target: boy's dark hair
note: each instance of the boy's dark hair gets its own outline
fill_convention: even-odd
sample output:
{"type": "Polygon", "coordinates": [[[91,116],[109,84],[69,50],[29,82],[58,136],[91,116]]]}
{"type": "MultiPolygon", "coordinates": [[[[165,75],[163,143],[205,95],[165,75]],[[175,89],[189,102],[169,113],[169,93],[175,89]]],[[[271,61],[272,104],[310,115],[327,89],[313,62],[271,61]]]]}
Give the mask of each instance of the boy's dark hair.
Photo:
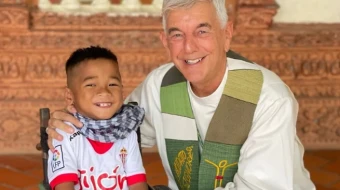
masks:
{"type": "Polygon", "coordinates": [[[112,52],[109,49],[98,46],[89,46],[91,47],[82,48],[78,49],[71,54],[71,55],[66,62],[65,66],[66,74],[68,74],[74,67],[83,62],[87,60],[90,60],[102,58],[110,60],[113,62],[118,64],[118,61],[116,55],[112,52]]]}

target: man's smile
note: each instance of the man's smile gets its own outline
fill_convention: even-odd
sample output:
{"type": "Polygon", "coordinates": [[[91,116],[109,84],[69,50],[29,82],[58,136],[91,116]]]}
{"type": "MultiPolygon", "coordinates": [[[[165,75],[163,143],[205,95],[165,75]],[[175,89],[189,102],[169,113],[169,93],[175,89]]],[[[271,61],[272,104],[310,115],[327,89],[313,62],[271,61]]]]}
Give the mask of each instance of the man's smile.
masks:
{"type": "Polygon", "coordinates": [[[205,57],[200,57],[202,58],[193,59],[189,59],[185,60],[185,64],[186,63],[190,65],[196,64],[202,61],[205,57]]]}

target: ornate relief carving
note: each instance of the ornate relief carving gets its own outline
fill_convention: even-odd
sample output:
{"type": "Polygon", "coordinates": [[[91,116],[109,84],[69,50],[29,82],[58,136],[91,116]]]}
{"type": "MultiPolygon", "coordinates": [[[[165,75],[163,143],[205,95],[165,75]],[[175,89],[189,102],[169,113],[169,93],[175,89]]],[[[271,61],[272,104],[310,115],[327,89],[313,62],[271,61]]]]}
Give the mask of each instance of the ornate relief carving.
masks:
{"type": "Polygon", "coordinates": [[[113,32],[94,32],[90,34],[85,32],[61,32],[57,33],[53,32],[43,32],[21,33],[0,33],[0,49],[17,49],[18,47],[21,49],[40,50],[43,49],[65,49],[67,46],[67,49],[74,49],[91,45],[101,45],[106,47],[110,47],[114,50],[116,49],[120,51],[130,51],[143,49],[144,50],[154,50],[163,49],[163,45],[161,43],[159,39],[159,31],[127,31],[123,32],[119,31],[115,31],[113,32]]]}
{"type": "Polygon", "coordinates": [[[309,148],[331,148],[340,148],[340,103],[339,99],[323,99],[315,100],[301,99],[300,102],[300,109],[298,121],[298,133],[302,141],[306,143],[309,148]]]}
{"type": "Polygon", "coordinates": [[[237,10],[238,5],[236,4],[238,4],[238,0],[227,0],[226,3],[227,12],[228,16],[228,20],[234,22],[235,22],[235,21],[237,10]]]}
{"type": "Polygon", "coordinates": [[[48,55],[40,53],[35,53],[27,52],[26,54],[24,53],[14,54],[16,53],[0,53],[0,80],[4,82],[42,82],[40,81],[48,82],[50,81],[54,83],[59,81],[60,82],[64,81],[64,76],[65,76],[63,68],[65,60],[63,56],[56,54],[50,54],[48,55]]]}
{"type": "Polygon", "coordinates": [[[302,82],[297,83],[297,82],[293,80],[289,81],[286,81],[287,84],[294,93],[297,98],[304,97],[313,98],[328,97],[339,98],[340,96],[340,85],[336,83],[334,83],[335,78],[334,80],[322,81],[320,81],[316,80],[310,83],[301,81],[302,82]]]}
{"type": "MultiPolygon", "coordinates": [[[[22,52],[19,54],[9,53],[5,52],[0,54],[0,80],[4,88],[0,88],[0,101],[62,101],[64,96],[64,88],[66,85],[64,65],[69,53],[52,53],[53,51],[42,54],[39,52],[22,52]]],[[[140,83],[151,70],[163,63],[167,62],[168,58],[164,52],[136,53],[126,52],[118,52],[120,62],[119,64],[123,79],[124,90],[124,94],[127,95],[140,83]]]]}
{"type": "MultiPolygon", "coordinates": [[[[56,86],[51,88],[48,83],[43,85],[48,86],[47,88],[41,87],[37,87],[35,88],[31,86],[24,88],[25,87],[19,88],[9,88],[1,87],[0,92],[0,102],[3,101],[3,102],[12,101],[22,101],[43,102],[58,101],[63,102],[64,100],[64,94],[65,84],[53,84],[56,86]]],[[[123,92],[124,97],[125,97],[131,93],[134,88],[136,88],[136,86],[142,82],[143,78],[135,78],[134,82],[125,81],[125,79],[123,83],[124,87],[123,92]]]]}
{"type": "MultiPolygon", "coordinates": [[[[90,35],[79,32],[65,32],[60,33],[46,32],[16,33],[17,32],[7,33],[0,33],[0,49],[8,49],[8,50],[20,48],[21,49],[30,49],[34,50],[41,49],[65,49],[66,46],[71,49],[96,44],[102,45],[106,47],[110,47],[114,50],[116,49],[120,51],[138,51],[142,49],[145,51],[152,51],[160,49],[164,49],[159,39],[159,31],[127,31],[123,32],[117,31],[111,32],[94,32],[90,35]]],[[[298,32],[299,31],[286,31],[280,32],[278,31],[262,32],[258,30],[254,31],[236,31],[232,41],[232,47],[236,49],[247,48],[277,48],[278,51],[280,48],[303,47],[303,48],[310,47],[316,48],[329,47],[340,47],[340,38],[336,38],[340,35],[340,30],[324,29],[326,30],[314,30],[298,32]]]]}
{"type": "Polygon", "coordinates": [[[2,108],[0,111],[0,147],[1,153],[29,153],[38,152],[35,150],[35,146],[39,139],[39,115],[38,117],[39,108],[48,107],[52,110],[59,109],[64,106],[63,102],[52,102],[36,103],[26,102],[22,103],[12,102],[5,102],[7,103],[0,102],[0,107],[2,108]]]}
{"type": "Polygon", "coordinates": [[[270,27],[272,23],[274,15],[277,13],[278,6],[275,1],[276,0],[239,0],[238,9],[236,20],[236,28],[260,29],[266,29],[270,27]]]}
{"type": "MultiPolygon", "coordinates": [[[[0,5],[0,26],[1,30],[12,29],[17,29],[15,30],[22,29],[28,29],[29,19],[29,14],[27,9],[26,8],[14,7],[5,7],[7,6],[1,7],[0,5]]],[[[1,6],[1,1],[0,4],[1,6]]]]}
{"type": "Polygon", "coordinates": [[[12,4],[21,5],[26,3],[26,1],[24,0],[0,0],[0,5],[14,5],[12,4]]]}
{"type": "MultiPolygon", "coordinates": [[[[51,88],[53,87],[41,87],[39,88],[30,86],[27,88],[23,87],[19,88],[1,88],[0,91],[0,101],[38,101],[42,102],[47,101],[63,101],[64,99],[64,88],[65,84],[59,84],[58,86],[51,88]]],[[[47,84],[45,84],[45,86],[50,86],[47,84]]]]}
{"type": "Polygon", "coordinates": [[[270,5],[276,5],[276,4],[275,0],[238,0],[239,7],[240,6],[246,6],[244,5],[253,6],[257,6],[261,5],[259,6],[270,5]]]}
{"type": "Polygon", "coordinates": [[[161,21],[161,17],[145,16],[137,16],[139,17],[129,16],[125,17],[119,16],[109,16],[106,14],[99,14],[88,16],[77,16],[71,15],[67,16],[53,13],[42,12],[36,9],[32,14],[32,29],[35,30],[92,30],[107,30],[111,31],[116,30],[161,30],[162,28],[161,21]]]}
{"type": "Polygon", "coordinates": [[[272,8],[271,9],[263,8],[243,8],[238,10],[238,12],[236,20],[236,28],[256,29],[266,29],[270,27],[272,23],[273,17],[276,13],[276,9],[272,8]]]}
{"type": "MultiPolygon", "coordinates": [[[[47,52],[43,53],[37,52],[34,53],[30,52],[22,52],[18,54],[8,52],[0,53],[0,81],[4,83],[22,82],[27,83],[32,83],[59,84],[65,84],[65,74],[64,65],[68,57],[71,52],[69,53],[59,53],[47,52]]],[[[116,52],[119,58],[120,69],[124,77],[124,81],[132,82],[136,79],[144,78],[151,70],[163,63],[167,62],[168,58],[163,50],[158,52],[135,53],[131,52],[116,52]]]]}
{"type": "MultiPolygon", "coordinates": [[[[161,29],[160,18],[135,17],[137,18],[122,17],[110,18],[103,15],[94,15],[86,18],[73,16],[66,19],[61,16],[36,11],[32,12],[32,30],[22,30],[29,22],[28,12],[21,5],[10,9],[0,8],[0,27],[6,29],[0,31],[0,134],[0,153],[14,152],[19,153],[35,152],[35,146],[38,141],[38,110],[42,107],[48,107],[54,110],[64,107],[63,97],[65,82],[64,64],[71,51],[77,48],[97,44],[110,48],[118,54],[124,87],[124,96],[128,95],[145,77],[151,70],[161,64],[170,61],[159,39],[159,33],[161,29]],[[89,33],[93,29],[97,30],[89,33]]],[[[339,26],[331,25],[277,25],[271,26],[272,18],[277,8],[274,0],[239,0],[236,12],[236,20],[238,24],[232,44],[232,48],[246,57],[276,72],[290,87],[298,99],[300,106],[297,131],[307,148],[340,148],[340,120],[340,84],[336,83],[340,77],[340,33],[339,26]]],[[[0,0],[0,5],[14,3],[10,0],[0,0]]]]}
{"type": "Polygon", "coordinates": [[[244,49],[240,49],[241,54],[251,60],[268,68],[276,73],[285,80],[316,80],[318,81],[323,80],[323,81],[327,80],[340,79],[340,49],[328,50],[324,50],[314,51],[314,49],[305,49],[303,50],[291,50],[270,51],[262,50],[253,51],[249,52],[249,50],[241,51],[244,49]]]}
{"type": "Polygon", "coordinates": [[[26,143],[36,139],[36,134],[38,134],[38,127],[33,127],[38,121],[37,119],[39,118],[37,114],[33,114],[30,112],[26,112],[24,111],[22,112],[18,110],[6,110],[6,111],[2,109],[2,111],[0,111],[1,116],[0,121],[0,142],[5,143],[3,142],[10,141],[15,141],[19,140],[26,143]],[[27,126],[33,126],[31,127],[26,127],[27,126]]]}

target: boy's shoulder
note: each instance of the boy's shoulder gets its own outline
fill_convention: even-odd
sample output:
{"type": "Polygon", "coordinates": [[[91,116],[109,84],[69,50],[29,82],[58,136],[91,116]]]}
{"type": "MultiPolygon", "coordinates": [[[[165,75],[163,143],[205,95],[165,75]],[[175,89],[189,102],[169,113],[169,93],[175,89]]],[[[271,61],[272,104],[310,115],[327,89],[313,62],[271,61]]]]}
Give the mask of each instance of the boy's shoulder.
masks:
{"type": "Polygon", "coordinates": [[[66,140],[70,142],[74,141],[76,137],[82,136],[80,131],[79,131],[77,127],[75,127],[72,123],[68,122],[63,122],[73,128],[74,132],[72,133],[68,133],[59,129],[56,129],[56,130],[59,134],[63,136],[63,140],[66,140]]]}
{"type": "Polygon", "coordinates": [[[136,142],[138,138],[137,135],[136,131],[131,131],[130,134],[127,135],[126,138],[122,139],[120,139],[115,143],[119,142],[124,143],[128,143],[128,144],[136,142]]]}
{"type": "Polygon", "coordinates": [[[125,137],[127,138],[117,140],[116,142],[115,140],[114,146],[119,149],[120,147],[124,147],[129,149],[137,145],[138,147],[138,142],[137,133],[135,131],[131,131],[131,133],[130,134],[125,137]]]}

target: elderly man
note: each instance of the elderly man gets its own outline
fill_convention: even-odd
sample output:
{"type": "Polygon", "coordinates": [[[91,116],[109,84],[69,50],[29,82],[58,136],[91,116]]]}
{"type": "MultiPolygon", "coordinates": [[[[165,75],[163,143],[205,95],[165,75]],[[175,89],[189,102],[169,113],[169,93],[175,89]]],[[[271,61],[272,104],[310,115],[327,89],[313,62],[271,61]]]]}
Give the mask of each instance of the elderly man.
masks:
{"type": "MultiPolygon", "coordinates": [[[[126,101],[135,101],[146,110],[145,121],[141,127],[142,147],[151,147],[157,144],[159,153],[169,181],[169,187],[174,190],[178,189],[185,190],[233,189],[242,190],[311,190],[315,189],[303,164],[303,147],[296,134],[296,125],[298,105],[292,93],[277,75],[261,66],[250,62],[234,54],[229,50],[233,32],[232,23],[228,22],[224,0],[163,0],[163,21],[164,31],[160,36],[161,40],[171,57],[173,63],[163,65],[151,72],[143,82],[127,97],[126,101]]],[[[81,126],[79,122],[63,111],[57,111],[52,114],[48,134],[53,138],[61,138],[54,128],[66,130],[70,129],[62,121],[68,121],[76,125],[81,126]]],[[[69,112],[75,112],[74,108],[68,107],[69,112]]]]}

